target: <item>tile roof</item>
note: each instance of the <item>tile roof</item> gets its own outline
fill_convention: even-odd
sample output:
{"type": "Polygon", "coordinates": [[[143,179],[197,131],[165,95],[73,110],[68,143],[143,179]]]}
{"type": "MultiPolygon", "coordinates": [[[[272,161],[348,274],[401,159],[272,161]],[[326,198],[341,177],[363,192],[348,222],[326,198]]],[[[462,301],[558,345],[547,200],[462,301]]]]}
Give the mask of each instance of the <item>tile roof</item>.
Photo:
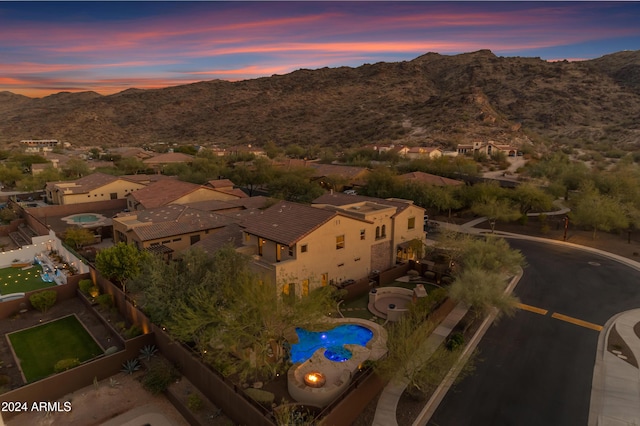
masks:
{"type": "Polygon", "coordinates": [[[234,219],[213,213],[199,210],[186,206],[174,204],[154,209],[146,210],[139,212],[137,216],[137,223],[130,231],[137,235],[141,241],[146,241],[192,233],[200,231],[221,228],[234,222],[234,219]]]}
{"type": "Polygon", "coordinates": [[[143,160],[143,164],[154,165],[158,165],[172,163],[190,163],[194,161],[194,156],[182,153],[177,153],[168,153],[157,155],[153,157],[143,160]]]}
{"type": "Polygon", "coordinates": [[[335,212],[300,204],[289,202],[280,202],[263,211],[254,215],[243,223],[246,232],[284,245],[291,246],[304,237],[338,214],[335,212]]]}
{"type": "Polygon", "coordinates": [[[207,182],[208,185],[212,187],[217,189],[222,188],[233,188],[235,184],[230,180],[228,179],[218,179],[216,180],[211,180],[207,182]]]}
{"type": "Polygon", "coordinates": [[[212,254],[221,249],[229,245],[235,248],[243,247],[243,234],[242,229],[239,224],[232,223],[217,231],[209,235],[208,235],[192,246],[194,248],[199,248],[207,253],[212,254]]]}
{"type": "Polygon", "coordinates": [[[353,179],[359,177],[364,173],[368,172],[368,168],[341,165],[329,164],[311,163],[307,166],[315,170],[315,176],[339,176],[353,179]]]}
{"type": "Polygon", "coordinates": [[[398,208],[394,216],[405,210],[405,209],[414,204],[411,200],[393,199],[394,198],[384,199],[359,195],[352,195],[341,193],[328,193],[319,197],[312,201],[314,205],[319,204],[323,204],[335,206],[343,206],[356,203],[365,202],[367,201],[382,205],[392,206],[398,208]]]}
{"type": "Polygon", "coordinates": [[[212,191],[213,189],[199,185],[174,179],[162,179],[153,183],[130,194],[129,196],[142,205],[146,209],[154,208],[169,204],[177,199],[195,191],[201,188],[205,188],[212,191]]]}
{"type": "Polygon", "coordinates": [[[455,186],[464,185],[464,182],[457,180],[451,179],[436,175],[426,173],[417,171],[405,174],[399,176],[400,179],[406,181],[414,181],[432,185],[437,186],[455,186]]]}
{"type": "Polygon", "coordinates": [[[266,208],[271,201],[270,197],[260,196],[253,197],[249,197],[223,201],[219,200],[213,200],[201,201],[189,203],[185,203],[185,205],[202,210],[209,211],[230,211],[248,209],[261,209],[266,208]]]}
{"type": "Polygon", "coordinates": [[[102,173],[94,173],[84,176],[74,181],[65,181],[51,182],[47,183],[47,188],[53,188],[58,187],[66,192],[77,194],[86,193],[121,179],[120,177],[115,176],[102,173]]]}

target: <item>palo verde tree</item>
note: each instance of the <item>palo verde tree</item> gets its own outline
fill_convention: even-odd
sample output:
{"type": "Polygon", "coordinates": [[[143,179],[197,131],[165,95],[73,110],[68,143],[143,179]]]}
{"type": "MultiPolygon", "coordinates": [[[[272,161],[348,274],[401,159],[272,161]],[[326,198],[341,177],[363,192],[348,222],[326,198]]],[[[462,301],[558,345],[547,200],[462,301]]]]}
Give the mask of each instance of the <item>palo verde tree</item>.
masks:
{"type": "Polygon", "coordinates": [[[607,195],[603,195],[591,185],[586,185],[581,189],[579,197],[575,200],[570,216],[573,222],[579,225],[592,227],[593,231],[592,239],[595,239],[597,230],[606,231],[626,229],[630,223],[628,214],[631,209],[617,198],[607,195]]]}
{"type": "Polygon", "coordinates": [[[81,248],[86,245],[90,244],[94,242],[95,238],[94,234],[92,232],[85,228],[75,226],[66,229],[64,233],[64,242],[69,245],[75,248],[76,250],[81,248]]]}
{"type": "Polygon", "coordinates": [[[125,293],[128,280],[140,274],[141,270],[141,265],[148,260],[151,255],[147,252],[140,251],[133,245],[120,242],[112,247],[103,249],[97,253],[95,262],[97,270],[104,276],[120,285],[125,293]]]}
{"type": "Polygon", "coordinates": [[[454,300],[462,302],[475,309],[480,314],[484,314],[493,308],[498,309],[498,316],[513,313],[518,300],[513,295],[505,293],[508,277],[513,276],[525,265],[524,257],[519,251],[511,249],[504,239],[489,235],[480,237],[457,233],[446,233],[437,245],[440,249],[449,254],[456,264],[454,271],[454,281],[449,289],[449,296],[454,300]]]}

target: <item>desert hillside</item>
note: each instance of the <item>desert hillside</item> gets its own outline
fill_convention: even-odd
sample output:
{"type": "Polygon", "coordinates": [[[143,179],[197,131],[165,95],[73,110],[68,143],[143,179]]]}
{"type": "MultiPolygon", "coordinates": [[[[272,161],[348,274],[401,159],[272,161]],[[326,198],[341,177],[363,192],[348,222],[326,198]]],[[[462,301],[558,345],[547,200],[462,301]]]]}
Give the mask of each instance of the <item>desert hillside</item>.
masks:
{"type": "Polygon", "coordinates": [[[369,143],[386,142],[422,144],[450,147],[460,142],[490,139],[509,143],[528,140],[541,144],[555,142],[564,144],[632,150],[640,147],[640,51],[626,51],[583,62],[547,62],[537,58],[499,57],[487,50],[453,56],[429,53],[407,62],[369,64],[354,68],[345,67],[295,71],[289,74],[235,82],[217,80],[153,90],[131,89],[105,97],[94,92],[62,93],[35,99],[0,91],[0,145],[6,149],[22,139],[57,139],[77,145],[140,145],[156,142],[232,145],[253,143],[259,145],[271,140],[281,146],[293,143],[325,146],[354,147],[369,143]]]}

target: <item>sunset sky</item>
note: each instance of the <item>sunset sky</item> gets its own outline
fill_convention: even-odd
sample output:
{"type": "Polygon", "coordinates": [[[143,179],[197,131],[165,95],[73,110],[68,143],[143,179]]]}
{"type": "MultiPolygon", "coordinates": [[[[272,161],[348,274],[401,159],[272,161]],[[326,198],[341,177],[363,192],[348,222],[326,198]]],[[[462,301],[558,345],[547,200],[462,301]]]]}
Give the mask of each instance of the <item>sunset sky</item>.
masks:
{"type": "Polygon", "coordinates": [[[0,89],[37,98],[62,91],[94,91],[106,95],[130,88],[150,89],[215,79],[238,80],[288,73],[297,69],[348,66],[356,67],[366,63],[404,61],[431,52],[450,55],[490,48],[498,56],[539,57],[546,60],[573,60],[590,59],[618,51],[640,49],[640,2],[634,2],[248,2],[150,2],[0,2],[0,89]]]}

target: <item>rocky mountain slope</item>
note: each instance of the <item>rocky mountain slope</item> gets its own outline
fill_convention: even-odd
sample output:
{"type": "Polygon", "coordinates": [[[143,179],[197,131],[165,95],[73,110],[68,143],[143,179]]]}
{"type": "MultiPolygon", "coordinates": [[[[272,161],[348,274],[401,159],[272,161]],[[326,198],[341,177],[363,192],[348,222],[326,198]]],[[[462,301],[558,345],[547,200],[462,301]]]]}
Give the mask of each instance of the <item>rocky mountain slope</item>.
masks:
{"type": "Polygon", "coordinates": [[[578,146],[598,146],[637,149],[640,145],[640,51],[626,51],[583,62],[547,62],[537,58],[497,57],[488,50],[452,56],[429,53],[411,61],[369,64],[356,68],[345,67],[295,71],[289,74],[235,82],[217,80],[153,90],[132,89],[104,97],[94,92],[62,93],[35,99],[6,92],[0,92],[0,146],[8,147],[23,139],[57,139],[77,145],[140,145],[157,142],[233,145],[252,143],[258,145],[270,140],[279,145],[294,143],[341,147],[383,142],[426,144],[450,147],[460,142],[490,139],[509,143],[528,140],[538,143],[563,143],[578,146]]]}

